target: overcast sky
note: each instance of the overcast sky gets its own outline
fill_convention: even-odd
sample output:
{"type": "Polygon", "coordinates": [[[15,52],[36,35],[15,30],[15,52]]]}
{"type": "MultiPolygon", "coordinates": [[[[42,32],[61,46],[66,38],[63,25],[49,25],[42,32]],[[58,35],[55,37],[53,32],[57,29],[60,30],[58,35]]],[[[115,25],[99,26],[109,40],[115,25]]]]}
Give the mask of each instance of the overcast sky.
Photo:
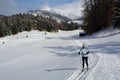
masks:
{"type": "Polygon", "coordinates": [[[81,1],[79,0],[0,0],[0,14],[9,15],[18,13],[23,12],[27,12],[29,10],[39,9],[46,5],[48,5],[53,8],[58,7],[62,7],[63,5],[63,7],[69,4],[75,3],[77,1],[81,1]]]}

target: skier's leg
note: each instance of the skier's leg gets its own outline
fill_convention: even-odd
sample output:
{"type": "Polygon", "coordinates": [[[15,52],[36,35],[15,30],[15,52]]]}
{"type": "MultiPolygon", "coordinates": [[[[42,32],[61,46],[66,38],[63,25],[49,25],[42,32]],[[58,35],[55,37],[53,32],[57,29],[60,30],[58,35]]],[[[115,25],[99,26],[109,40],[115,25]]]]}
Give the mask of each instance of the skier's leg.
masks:
{"type": "Polygon", "coordinates": [[[84,70],[84,57],[82,57],[82,66],[84,70]]]}
{"type": "Polygon", "coordinates": [[[87,68],[88,70],[88,57],[85,58],[87,68]]]}

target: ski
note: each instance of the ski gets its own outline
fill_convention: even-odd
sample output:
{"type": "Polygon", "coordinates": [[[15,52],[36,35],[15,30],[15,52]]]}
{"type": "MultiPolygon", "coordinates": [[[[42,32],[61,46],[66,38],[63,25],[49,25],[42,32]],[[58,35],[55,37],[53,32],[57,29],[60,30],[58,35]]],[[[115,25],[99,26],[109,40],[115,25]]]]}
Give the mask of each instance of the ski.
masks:
{"type": "Polygon", "coordinates": [[[88,70],[89,69],[85,69],[83,70],[80,69],[76,71],[66,80],[79,80],[79,78],[83,76],[88,70]]]}

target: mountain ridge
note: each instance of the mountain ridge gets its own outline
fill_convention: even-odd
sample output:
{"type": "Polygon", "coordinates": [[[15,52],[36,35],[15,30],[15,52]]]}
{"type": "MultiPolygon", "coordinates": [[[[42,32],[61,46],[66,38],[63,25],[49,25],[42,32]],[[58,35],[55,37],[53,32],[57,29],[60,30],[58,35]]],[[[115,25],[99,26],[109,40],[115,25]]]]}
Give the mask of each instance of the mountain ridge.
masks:
{"type": "Polygon", "coordinates": [[[36,10],[30,10],[29,9],[28,14],[31,14],[35,16],[39,15],[40,17],[40,15],[45,17],[49,17],[54,19],[58,21],[58,22],[63,21],[68,21],[66,22],[79,19],[80,17],[70,14],[66,14],[61,10],[53,8],[51,8],[47,6],[48,7],[44,7],[40,9],[36,10]]]}

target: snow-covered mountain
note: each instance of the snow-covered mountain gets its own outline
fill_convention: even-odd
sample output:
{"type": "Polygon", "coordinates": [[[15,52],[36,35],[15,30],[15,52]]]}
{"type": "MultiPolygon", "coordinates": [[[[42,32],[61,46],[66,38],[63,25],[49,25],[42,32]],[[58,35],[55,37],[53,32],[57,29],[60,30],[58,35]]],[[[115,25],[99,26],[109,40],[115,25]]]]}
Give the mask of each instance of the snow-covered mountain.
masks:
{"type": "Polygon", "coordinates": [[[40,10],[31,10],[27,12],[34,15],[36,15],[34,16],[41,15],[46,17],[50,17],[58,21],[65,20],[63,21],[67,21],[76,20],[82,17],[82,9],[83,11],[82,1],[81,0],[77,0],[71,3],[66,4],[54,7],[51,7],[47,4],[43,6],[43,8],[38,9],[40,10]]]}
{"type": "Polygon", "coordinates": [[[44,6],[44,7],[38,10],[32,10],[28,11],[29,14],[33,14],[34,16],[41,15],[45,17],[50,17],[58,21],[58,22],[62,20],[65,21],[77,20],[77,19],[81,18],[80,9],[75,10],[75,8],[77,8],[76,6],[73,5],[73,6],[66,6],[64,11],[64,9],[61,8],[63,7],[52,8],[48,6],[44,6]],[[74,8],[70,8],[72,7],[74,6],[75,7],[74,8]],[[79,12],[76,12],[77,11],[79,12]]]}
{"type": "Polygon", "coordinates": [[[28,14],[33,14],[34,16],[41,15],[45,17],[49,17],[54,19],[58,21],[59,23],[62,19],[62,21],[71,21],[72,19],[66,16],[59,10],[50,8],[51,7],[46,7],[42,8],[38,10],[32,10],[28,11],[28,14]]]}
{"type": "Polygon", "coordinates": [[[61,11],[62,11],[63,14],[68,17],[72,19],[73,20],[75,20],[82,17],[83,13],[82,13],[84,9],[83,4],[84,0],[76,0],[71,3],[66,4],[58,6],[55,8],[57,9],[61,11]]]}

